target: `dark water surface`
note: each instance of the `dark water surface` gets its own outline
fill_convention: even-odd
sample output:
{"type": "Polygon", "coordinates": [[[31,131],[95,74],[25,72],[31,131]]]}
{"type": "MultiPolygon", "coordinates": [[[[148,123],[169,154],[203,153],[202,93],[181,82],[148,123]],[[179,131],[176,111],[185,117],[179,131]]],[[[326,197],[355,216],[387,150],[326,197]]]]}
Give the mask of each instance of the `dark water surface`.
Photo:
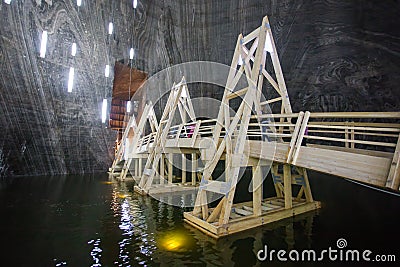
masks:
{"type": "MultiPolygon", "coordinates": [[[[400,236],[400,197],[391,195],[357,185],[343,179],[311,172],[310,179],[315,199],[322,201],[323,206],[321,210],[241,233],[217,241],[183,224],[183,208],[173,207],[148,197],[144,197],[134,194],[130,183],[108,183],[107,175],[87,176],[33,177],[15,178],[0,182],[0,266],[182,266],[298,266],[298,262],[279,262],[276,258],[274,263],[257,261],[256,253],[266,245],[271,249],[297,250],[310,249],[320,251],[329,247],[337,248],[336,242],[340,237],[347,240],[347,249],[370,250],[375,254],[393,254],[400,261],[398,240],[400,236]]],[[[345,262],[337,262],[323,261],[330,266],[343,266],[345,262]]],[[[300,265],[320,266],[321,262],[304,262],[300,265]]],[[[386,264],[374,262],[372,266],[386,266],[386,264]]],[[[366,266],[365,262],[359,266],[366,266]]]]}

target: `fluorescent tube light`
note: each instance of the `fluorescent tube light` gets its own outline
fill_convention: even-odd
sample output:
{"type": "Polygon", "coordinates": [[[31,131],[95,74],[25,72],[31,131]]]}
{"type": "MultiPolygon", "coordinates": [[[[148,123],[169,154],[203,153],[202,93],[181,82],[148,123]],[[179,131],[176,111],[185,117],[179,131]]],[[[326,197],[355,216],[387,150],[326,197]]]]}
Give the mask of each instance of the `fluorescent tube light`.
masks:
{"type": "Polygon", "coordinates": [[[40,56],[41,58],[45,58],[47,46],[47,39],[48,35],[47,31],[43,31],[42,34],[41,44],[40,49],[40,56]]]}
{"type": "Polygon", "coordinates": [[[72,67],[71,66],[69,72],[68,87],[68,92],[72,92],[74,77],[74,68],[72,67]]]}
{"type": "Polygon", "coordinates": [[[76,43],[73,43],[72,46],[71,51],[71,55],[74,56],[76,55],[77,49],[76,43]]]}
{"type": "Polygon", "coordinates": [[[107,110],[107,99],[105,98],[103,99],[102,108],[102,123],[105,123],[106,122],[107,110]]]}

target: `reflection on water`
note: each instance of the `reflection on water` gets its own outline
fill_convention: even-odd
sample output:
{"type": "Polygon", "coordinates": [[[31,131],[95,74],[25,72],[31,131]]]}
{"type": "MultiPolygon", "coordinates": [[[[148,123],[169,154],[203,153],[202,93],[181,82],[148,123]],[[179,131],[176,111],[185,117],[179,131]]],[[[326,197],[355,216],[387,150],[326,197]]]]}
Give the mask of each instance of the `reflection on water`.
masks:
{"type": "Polygon", "coordinates": [[[90,266],[96,267],[97,266],[101,266],[100,261],[102,249],[100,247],[101,240],[99,239],[95,239],[97,240],[91,240],[87,243],[90,245],[93,244],[93,248],[91,251],[90,255],[92,256],[93,260],[94,263],[90,266]]]}
{"type": "MultiPolygon", "coordinates": [[[[268,265],[268,262],[258,262],[255,254],[266,245],[276,250],[283,249],[316,249],[331,246],[340,237],[345,237],[353,247],[376,249],[388,248],[387,253],[397,251],[388,251],[389,238],[395,240],[399,232],[394,214],[398,214],[398,199],[394,197],[388,198],[380,193],[370,191],[334,177],[327,177],[321,180],[318,174],[318,179],[311,177],[316,199],[323,200],[323,209],[216,240],[183,223],[184,208],[175,207],[148,197],[143,197],[133,193],[133,185],[129,183],[110,182],[106,176],[96,177],[79,176],[71,177],[41,177],[17,178],[0,184],[0,233],[3,242],[0,262],[2,266],[183,266],[191,265],[206,266],[253,266],[268,265]],[[333,184],[337,191],[332,192],[333,184]],[[380,234],[374,234],[378,228],[380,234]]],[[[194,202],[194,196],[184,195],[180,201],[184,204],[194,202]]],[[[172,194],[164,197],[167,203],[180,197],[172,194]]],[[[287,266],[287,263],[274,262],[274,266],[287,266]]]]}

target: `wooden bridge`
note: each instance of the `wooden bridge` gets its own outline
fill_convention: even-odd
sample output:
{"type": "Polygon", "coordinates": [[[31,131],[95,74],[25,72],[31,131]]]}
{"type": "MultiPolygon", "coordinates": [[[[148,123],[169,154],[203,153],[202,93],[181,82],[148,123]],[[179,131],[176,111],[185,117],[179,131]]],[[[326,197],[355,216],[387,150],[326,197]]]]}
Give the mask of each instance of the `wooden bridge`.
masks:
{"type": "Polygon", "coordinates": [[[308,169],[399,191],[400,112],[340,112],[328,113],[292,112],[288,94],[268,19],[266,16],[259,27],[246,36],[239,35],[217,118],[209,120],[197,120],[185,78],[172,86],[168,100],[160,120],[156,118],[152,103],[147,104],[138,123],[134,117],[130,119],[115,160],[110,170],[113,174],[117,173],[121,180],[126,179],[129,172],[136,181],[135,191],[141,194],[158,194],[192,189],[196,196],[194,211],[184,213],[185,222],[216,238],[320,208],[320,203],[314,200],[307,174],[308,169]],[[233,203],[237,183],[244,167],[252,167],[252,201],[243,203],[233,203]],[[267,175],[262,171],[264,166],[270,167],[276,196],[264,199],[262,190],[263,178],[267,175]],[[174,154],[181,156],[182,168],[181,181],[174,183],[173,168],[174,154]],[[213,174],[219,161],[225,162],[225,173],[220,179],[213,179],[213,174]],[[268,113],[267,105],[280,105],[280,113],[268,113]],[[220,196],[217,205],[211,208],[208,204],[215,195],[220,196]],[[247,80],[247,85],[243,88],[237,83],[243,74],[247,80]],[[272,62],[273,74],[267,73],[266,62],[272,62]],[[180,115],[180,123],[173,124],[175,113],[180,115]],[[240,106],[235,105],[232,100],[241,97],[240,106]],[[191,174],[191,180],[186,179],[188,169],[191,174]],[[150,134],[144,134],[147,124],[150,134]],[[233,117],[230,110],[236,110],[233,117]]]}

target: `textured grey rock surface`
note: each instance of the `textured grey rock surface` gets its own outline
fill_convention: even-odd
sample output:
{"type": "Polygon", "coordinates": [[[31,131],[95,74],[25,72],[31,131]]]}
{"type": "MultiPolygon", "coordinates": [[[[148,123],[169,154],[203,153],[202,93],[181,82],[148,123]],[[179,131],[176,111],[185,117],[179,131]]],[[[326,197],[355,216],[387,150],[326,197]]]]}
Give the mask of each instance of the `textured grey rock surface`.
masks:
{"type": "MultiPolygon", "coordinates": [[[[198,60],[207,60],[230,64],[237,35],[241,32],[246,34],[259,25],[263,16],[269,15],[294,111],[304,110],[317,111],[398,111],[400,96],[400,30],[399,26],[400,3],[394,0],[382,1],[336,1],[266,0],[172,1],[140,0],[135,15],[129,1],[83,0],[83,5],[78,9],[74,1],[27,0],[23,1],[12,1],[12,5],[0,4],[0,93],[0,167],[3,173],[7,170],[22,175],[90,172],[103,171],[111,164],[113,142],[115,133],[105,128],[100,119],[101,101],[103,97],[111,95],[112,77],[105,81],[104,66],[117,60],[127,63],[129,49],[133,41],[136,51],[135,66],[151,75],[173,64],[198,60]],[[49,31],[48,51],[45,59],[39,58],[40,35],[43,29],[49,31]],[[73,94],[66,93],[69,66],[74,66],[76,71],[73,94]],[[71,42],[77,42],[78,52],[75,58],[70,56],[71,42]],[[107,25],[111,19],[114,23],[115,33],[111,36],[107,35],[107,25]]],[[[204,87],[201,91],[202,95],[212,96],[216,93],[204,87]]]]}

